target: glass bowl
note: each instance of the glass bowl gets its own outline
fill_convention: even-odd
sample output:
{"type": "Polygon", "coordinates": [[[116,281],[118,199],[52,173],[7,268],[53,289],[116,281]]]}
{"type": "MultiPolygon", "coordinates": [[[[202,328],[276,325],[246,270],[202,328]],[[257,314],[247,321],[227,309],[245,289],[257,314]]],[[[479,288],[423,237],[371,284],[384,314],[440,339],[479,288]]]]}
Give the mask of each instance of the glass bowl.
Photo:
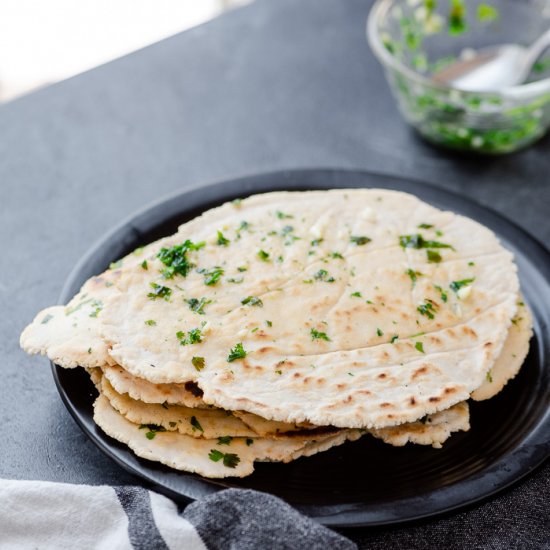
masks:
{"type": "Polygon", "coordinates": [[[367,24],[367,37],[373,51],[384,67],[386,76],[403,116],[423,136],[431,142],[453,148],[491,154],[509,153],[529,145],[544,135],[550,124],[550,48],[536,63],[526,83],[493,92],[462,91],[436,82],[437,74],[454,62],[472,55],[472,50],[508,43],[528,46],[550,27],[550,0],[502,0],[496,1],[454,0],[377,0],[370,13],[367,24]]]}

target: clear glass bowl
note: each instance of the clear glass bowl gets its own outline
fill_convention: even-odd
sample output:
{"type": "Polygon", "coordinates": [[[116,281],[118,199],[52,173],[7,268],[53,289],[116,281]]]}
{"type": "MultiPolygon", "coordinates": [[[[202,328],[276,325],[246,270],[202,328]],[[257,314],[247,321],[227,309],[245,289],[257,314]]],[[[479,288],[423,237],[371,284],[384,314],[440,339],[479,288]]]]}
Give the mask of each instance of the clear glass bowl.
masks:
{"type": "Polygon", "coordinates": [[[528,46],[550,27],[550,0],[378,0],[371,10],[367,24],[367,37],[373,51],[384,67],[387,79],[401,111],[406,120],[431,142],[453,148],[492,154],[509,153],[529,145],[544,135],[550,125],[550,49],[546,52],[535,66],[526,83],[494,92],[462,91],[434,82],[433,77],[452,62],[469,55],[470,50],[508,43],[528,46]]]}

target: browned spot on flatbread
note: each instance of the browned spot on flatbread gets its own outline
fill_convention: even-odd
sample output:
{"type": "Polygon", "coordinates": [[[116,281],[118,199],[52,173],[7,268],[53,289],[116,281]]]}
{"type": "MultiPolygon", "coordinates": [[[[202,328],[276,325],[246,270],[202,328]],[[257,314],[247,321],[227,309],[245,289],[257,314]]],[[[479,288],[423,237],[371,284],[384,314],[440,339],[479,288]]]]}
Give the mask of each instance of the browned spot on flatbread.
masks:
{"type": "Polygon", "coordinates": [[[386,402],[382,403],[381,402],[380,407],[383,408],[393,407],[395,406],[390,403],[386,402]]]}
{"type": "Polygon", "coordinates": [[[439,397],[430,397],[428,401],[431,402],[437,402],[441,401],[441,398],[439,397]]]}
{"type": "Polygon", "coordinates": [[[380,373],[377,377],[377,378],[382,379],[386,378],[387,376],[387,374],[385,373],[380,373]]]}
{"type": "Polygon", "coordinates": [[[196,397],[201,397],[203,396],[203,392],[195,382],[186,382],[184,385],[185,390],[190,392],[191,393],[196,397]]]}
{"type": "Polygon", "coordinates": [[[414,397],[410,397],[410,400],[409,401],[411,405],[415,405],[416,403],[416,399],[414,397]]]}
{"type": "Polygon", "coordinates": [[[444,391],[445,394],[451,394],[456,392],[457,390],[457,388],[449,387],[451,388],[445,388],[444,391]]]}
{"type": "Polygon", "coordinates": [[[429,370],[427,365],[423,365],[414,371],[412,375],[412,379],[414,379],[417,377],[427,373],[428,371],[429,370]]]}

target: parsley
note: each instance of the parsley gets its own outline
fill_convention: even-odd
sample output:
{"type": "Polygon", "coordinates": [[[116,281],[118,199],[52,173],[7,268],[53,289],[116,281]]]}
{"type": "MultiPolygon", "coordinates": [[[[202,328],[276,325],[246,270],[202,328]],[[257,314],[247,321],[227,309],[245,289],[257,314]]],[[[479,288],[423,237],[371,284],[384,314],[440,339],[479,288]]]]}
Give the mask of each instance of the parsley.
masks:
{"type": "Polygon", "coordinates": [[[142,269],[147,270],[148,270],[148,264],[147,260],[144,260],[141,264],[142,269]]]}
{"type": "Polygon", "coordinates": [[[337,252],[333,252],[329,255],[334,259],[344,259],[343,255],[341,253],[337,252]]]}
{"type": "Polygon", "coordinates": [[[449,15],[449,35],[457,35],[461,34],[467,30],[466,15],[466,7],[463,0],[450,0],[451,7],[449,15]]]}
{"type": "Polygon", "coordinates": [[[441,286],[435,285],[434,284],[435,289],[439,291],[440,293],[441,300],[444,302],[446,302],[448,301],[448,297],[447,293],[443,290],[441,286]]]}
{"type": "Polygon", "coordinates": [[[236,198],[231,201],[233,205],[238,206],[240,206],[242,202],[242,198],[236,198]]]}
{"type": "Polygon", "coordinates": [[[122,267],[123,263],[123,261],[124,260],[120,259],[118,261],[110,263],[109,268],[110,269],[116,269],[122,267]]]}
{"type": "Polygon", "coordinates": [[[422,223],[417,226],[417,227],[421,229],[432,229],[434,226],[431,224],[422,223]]]}
{"type": "Polygon", "coordinates": [[[203,336],[201,331],[198,327],[188,332],[186,337],[184,331],[177,331],[176,336],[182,346],[187,345],[197,344],[203,342],[203,336]]]}
{"type": "Polygon", "coordinates": [[[377,336],[382,337],[384,333],[383,332],[380,328],[377,328],[376,331],[377,336]]]}
{"type": "Polygon", "coordinates": [[[416,342],[415,345],[415,347],[419,352],[424,353],[423,343],[421,342],[416,342]]]}
{"type": "Polygon", "coordinates": [[[282,375],[282,371],[280,370],[275,370],[275,373],[279,375],[282,375]]]}
{"type": "Polygon", "coordinates": [[[310,332],[312,340],[321,339],[327,341],[331,341],[331,340],[326,333],[315,330],[317,329],[311,328],[310,332]]]}
{"type": "Polygon", "coordinates": [[[258,258],[263,261],[265,262],[269,261],[269,253],[261,249],[260,249],[257,254],[258,258]]]}
{"type": "Polygon", "coordinates": [[[198,250],[204,246],[205,242],[194,243],[187,239],[183,244],[173,246],[169,248],[163,248],[158,252],[157,257],[166,267],[162,273],[164,278],[168,279],[173,278],[176,273],[184,277],[186,277],[189,271],[194,265],[188,261],[187,255],[188,251],[194,251],[198,250]]]}
{"type": "Polygon", "coordinates": [[[246,266],[241,266],[236,269],[240,272],[244,272],[248,270],[248,267],[246,266]]]}
{"type": "Polygon", "coordinates": [[[329,283],[331,283],[335,281],[334,277],[330,276],[329,275],[327,271],[323,269],[321,269],[316,273],[313,275],[314,279],[317,280],[329,283]]]}
{"type": "Polygon", "coordinates": [[[372,239],[366,236],[350,236],[350,242],[358,246],[361,246],[371,242],[372,239]]]}
{"type": "Polygon", "coordinates": [[[492,383],[493,382],[492,373],[490,369],[486,374],[486,380],[490,383],[492,383]]]}
{"type": "Polygon", "coordinates": [[[41,324],[47,324],[53,317],[54,316],[50,314],[46,314],[43,319],[42,318],[41,324]]]}
{"type": "Polygon", "coordinates": [[[361,292],[357,291],[350,294],[351,297],[357,297],[361,298],[362,296],[361,292]]]}
{"type": "Polygon", "coordinates": [[[317,238],[319,239],[315,239],[310,242],[311,246],[318,246],[325,240],[322,238],[317,238]]]}
{"type": "Polygon", "coordinates": [[[200,300],[196,298],[192,298],[185,300],[189,306],[190,310],[198,314],[203,315],[205,314],[204,307],[213,302],[204,298],[203,296],[200,300]]]}
{"type": "Polygon", "coordinates": [[[246,357],[247,353],[244,349],[242,343],[237,343],[234,348],[231,349],[229,354],[227,358],[227,362],[232,362],[239,359],[243,359],[246,357]]]}
{"type": "Polygon", "coordinates": [[[224,273],[223,267],[216,266],[210,270],[202,269],[198,270],[198,272],[204,275],[204,284],[208,286],[212,286],[216,285],[220,278],[224,273]]]}
{"type": "Polygon", "coordinates": [[[249,446],[253,444],[254,442],[255,441],[251,438],[247,438],[246,441],[246,445],[249,446]]]}
{"type": "Polygon", "coordinates": [[[172,293],[172,289],[155,283],[150,283],[150,285],[153,290],[152,292],[148,293],[148,297],[152,299],[162,298],[168,302],[172,293]]]}
{"type": "Polygon", "coordinates": [[[192,416],[190,420],[191,425],[193,428],[193,432],[196,431],[204,432],[204,430],[201,425],[200,423],[195,416],[192,416]]]}
{"type": "Polygon", "coordinates": [[[471,261],[469,261],[468,264],[468,266],[474,266],[475,264],[475,262],[471,261]]]}
{"type": "Polygon", "coordinates": [[[218,437],[218,445],[230,445],[230,444],[233,439],[233,437],[231,436],[220,436],[222,437],[218,437]]]}
{"type": "Polygon", "coordinates": [[[438,241],[426,240],[419,234],[412,234],[410,235],[403,235],[399,237],[399,243],[401,247],[406,248],[422,249],[439,248],[449,248],[455,250],[451,245],[439,242],[438,241]]]}
{"type": "Polygon", "coordinates": [[[270,327],[272,327],[273,323],[271,321],[267,320],[265,321],[267,326],[270,327]]]}
{"type": "Polygon", "coordinates": [[[240,301],[242,305],[245,305],[263,307],[263,303],[261,299],[257,297],[253,296],[249,296],[240,301]]]}
{"type": "Polygon", "coordinates": [[[229,453],[223,453],[215,449],[211,449],[211,450],[208,456],[212,461],[217,462],[223,459],[223,465],[229,468],[235,468],[240,461],[240,459],[237,454],[229,453]]]}
{"type": "Polygon", "coordinates": [[[92,300],[91,305],[92,308],[94,308],[92,312],[89,315],[89,317],[93,317],[93,318],[97,317],[103,308],[103,304],[102,301],[98,300],[92,300]]]}
{"type": "Polygon", "coordinates": [[[229,283],[238,284],[239,284],[243,282],[244,280],[244,278],[242,277],[238,278],[229,278],[225,280],[229,283]]]}
{"type": "Polygon", "coordinates": [[[278,219],[290,219],[294,217],[291,215],[286,214],[280,211],[276,211],[276,215],[278,219]]]}
{"type": "Polygon", "coordinates": [[[432,300],[426,299],[424,303],[417,307],[417,311],[422,315],[426,316],[430,319],[434,319],[436,313],[438,308],[436,304],[432,300]]]}
{"type": "Polygon", "coordinates": [[[477,10],[477,17],[480,21],[485,22],[489,22],[494,20],[498,18],[499,14],[497,8],[483,3],[478,5],[477,10]]]}
{"type": "Polygon", "coordinates": [[[220,246],[227,246],[230,244],[230,240],[226,238],[225,238],[222,232],[218,230],[217,233],[217,245],[220,246]]]}
{"type": "Polygon", "coordinates": [[[457,281],[452,281],[449,286],[452,291],[457,292],[462,288],[471,284],[476,279],[474,278],[468,278],[470,279],[465,279],[457,281]]]}
{"type": "Polygon", "coordinates": [[[391,345],[392,344],[400,337],[397,335],[393,335],[390,341],[391,345]]]}
{"type": "Polygon", "coordinates": [[[154,424],[141,424],[139,427],[140,431],[142,429],[148,429],[148,430],[145,434],[146,438],[150,440],[154,439],[156,433],[160,432],[164,432],[167,430],[162,426],[154,424]]]}
{"type": "Polygon", "coordinates": [[[156,325],[156,321],[151,319],[150,320],[146,320],[145,323],[146,325],[150,326],[154,326],[156,325]]]}
{"type": "Polygon", "coordinates": [[[442,259],[441,255],[437,252],[432,250],[427,250],[426,253],[428,261],[428,262],[433,263],[439,263],[443,260],[442,259]]]}
{"type": "Polygon", "coordinates": [[[422,272],[416,271],[415,271],[409,268],[404,272],[410,277],[412,284],[413,289],[417,281],[418,277],[423,276],[422,272]]]}
{"type": "Polygon", "coordinates": [[[197,356],[193,356],[191,360],[192,364],[195,368],[197,371],[201,371],[205,366],[205,361],[204,357],[197,356]]]}
{"type": "Polygon", "coordinates": [[[92,349],[90,346],[87,351],[88,354],[91,354],[92,353],[92,349]]]}

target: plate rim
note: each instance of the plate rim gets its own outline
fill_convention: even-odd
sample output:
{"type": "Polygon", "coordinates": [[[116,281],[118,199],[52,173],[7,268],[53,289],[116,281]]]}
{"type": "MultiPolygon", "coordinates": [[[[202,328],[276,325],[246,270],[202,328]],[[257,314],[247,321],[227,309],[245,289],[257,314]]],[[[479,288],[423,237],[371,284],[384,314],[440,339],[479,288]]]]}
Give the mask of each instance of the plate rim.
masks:
{"type": "MultiPolygon", "coordinates": [[[[379,188],[403,190],[402,186],[424,189],[430,194],[456,202],[461,206],[489,216],[492,222],[502,224],[513,234],[530,244],[531,250],[524,252],[528,257],[536,250],[546,258],[546,264],[538,272],[550,283],[550,252],[542,242],[516,223],[493,209],[458,193],[418,179],[366,170],[330,168],[306,168],[265,172],[198,184],[166,195],[148,204],[127,216],[93,243],[71,270],[61,290],[59,302],[64,304],[72,297],[75,287],[83,284],[81,272],[94,260],[107,243],[129,227],[139,234],[136,222],[163,209],[167,210],[166,218],[184,212],[180,209],[170,209],[170,204],[181,197],[196,194],[212,196],[214,201],[225,200],[224,196],[233,197],[268,192],[260,188],[259,182],[273,190],[300,190],[299,180],[303,180],[301,187],[315,189],[312,179],[333,183],[334,188],[345,188],[346,178],[366,179],[364,187],[373,187],[366,182],[379,179],[379,188]],[[244,188],[240,193],[230,191],[236,186],[244,188]]],[[[343,504],[325,505],[308,505],[290,504],[316,521],[334,528],[355,528],[402,524],[414,522],[430,517],[444,515],[489,499],[496,494],[516,484],[541,466],[550,455],[550,410],[547,410],[517,446],[488,467],[465,479],[414,497],[408,497],[399,501],[413,506],[419,498],[428,496],[433,500],[427,510],[404,517],[378,517],[371,511],[360,510],[364,503],[343,504]],[[516,466],[507,470],[506,475],[491,487],[485,487],[488,478],[506,462],[525,449],[527,439],[536,441],[530,441],[529,467],[516,466]],[[472,498],[460,499],[443,506],[434,505],[434,500],[446,502],[458,489],[474,485],[479,493],[472,498]],[[482,481],[486,490],[479,491],[482,481]],[[331,512],[331,507],[340,510],[331,512]]],[[[50,361],[55,384],[65,406],[78,425],[97,447],[124,469],[150,485],[156,490],[176,500],[190,502],[195,498],[162,484],[146,470],[151,463],[147,461],[138,468],[125,461],[112,450],[111,438],[88,427],[68,395],[60,378],[64,370],[50,361]]],[[[221,482],[182,472],[181,474],[196,479],[210,488],[205,494],[214,493],[227,487],[221,482]]],[[[317,180],[318,189],[327,189],[331,187],[317,180]]],[[[382,503],[378,507],[385,508],[390,504],[382,503]]],[[[410,193],[417,194],[418,190],[411,189],[410,193]]],[[[348,187],[362,187],[357,184],[348,187]]]]}

